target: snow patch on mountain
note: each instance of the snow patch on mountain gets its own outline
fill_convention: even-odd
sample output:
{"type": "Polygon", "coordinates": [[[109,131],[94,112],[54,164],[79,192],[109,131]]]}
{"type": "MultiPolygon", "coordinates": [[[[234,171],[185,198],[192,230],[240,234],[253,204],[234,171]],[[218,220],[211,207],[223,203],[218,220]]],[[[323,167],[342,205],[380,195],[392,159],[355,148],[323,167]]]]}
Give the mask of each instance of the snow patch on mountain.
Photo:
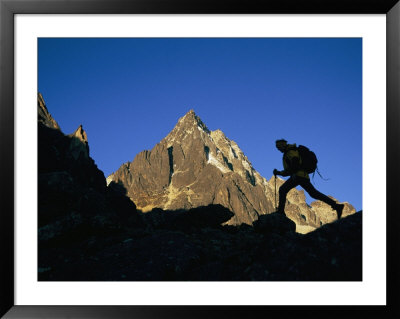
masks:
{"type": "Polygon", "coordinates": [[[113,174],[109,175],[106,179],[106,183],[108,187],[109,185],[113,180],[114,176],[114,175],[115,174],[113,174]]]}
{"type": "Polygon", "coordinates": [[[253,170],[249,163],[245,160],[242,160],[242,164],[244,168],[250,172],[253,170]]]}
{"type": "Polygon", "coordinates": [[[228,173],[230,171],[229,168],[228,168],[216,158],[211,154],[210,153],[208,159],[207,163],[208,163],[215,166],[216,167],[223,173],[228,173]]]}

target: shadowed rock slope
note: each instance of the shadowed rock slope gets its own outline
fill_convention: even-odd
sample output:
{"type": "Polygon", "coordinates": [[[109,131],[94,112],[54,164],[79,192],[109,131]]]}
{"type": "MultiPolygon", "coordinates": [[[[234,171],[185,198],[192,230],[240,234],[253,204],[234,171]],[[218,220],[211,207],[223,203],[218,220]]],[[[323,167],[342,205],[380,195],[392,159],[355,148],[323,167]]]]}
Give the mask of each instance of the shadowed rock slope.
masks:
{"type": "MultiPolygon", "coordinates": [[[[263,226],[253,227],[244,224],[240,226],[219,225],[220,221],[230,219],[233,213],[219,205],[192,209],[188,211],[153,211],[144,215],[146,228],[133,227],[122,232],[107,235],[93,234],[72,243],[62,243],[64,253],[61,258],[49,261],[49,265],[42,265],[48,270],[39,274],[39,280],[132,281],[337,281],[362,281],[362,248],[361,235],[362,213],[357,213],[321,227],[315,231],[304,235],[294,232],[295,226],[293,221],[284,217],[276,218],[272,221],[264,221],[263,226]],[[209,216],[214,216],[210,221],[209,216]]],[[[262,216],[270,219],[274,214],[262,216]]],[[[54,244],[50,249],[56,249],[54,244]]]]}
{"type": "Polygon", "coordinates": [[[135,205],[125,196],[106,186],[106,182],[103,172],[98,169],[94,161],[89,155],[89,149],[86,133],[81,126],[71,135],[63,134],[56,121],[52,118],[45,105],[42,97],[39,93],[38,98],[38,221],[39,271],[48,269],[44,265],[51,263],[64,255],[63,247],[57,245],[65,241],[68,245],[72,242],[80,242],[81,238],[86,238],[92,234],[106,234],[120,231],[123,225],[128,222],[134,222],[139,225],[140,221],[135,205]],[[55,249],[49,250],[49,246],[55,249]]]}

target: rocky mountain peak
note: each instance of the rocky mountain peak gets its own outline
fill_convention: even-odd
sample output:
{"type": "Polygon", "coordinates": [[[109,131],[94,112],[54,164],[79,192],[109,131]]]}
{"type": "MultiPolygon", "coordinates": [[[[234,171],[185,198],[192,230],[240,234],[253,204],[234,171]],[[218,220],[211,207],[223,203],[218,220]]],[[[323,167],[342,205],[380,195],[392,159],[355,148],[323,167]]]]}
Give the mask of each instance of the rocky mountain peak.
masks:
{"type": "Polygon", "coordinates": [[[215,139],[226,139],[226,137],[224,133],[219,129],[212,131],[211,134],[214,140],[215,139]]]}
{"type": "Polygon", "coordinates": [[[179,119],[177,126],[184,127],[188,129],[192,127],[198,127],[208,133],[210,133],[209,129],[207,127],[204,123],[200,118],[200,117],[196,115],[193,109],[190,109],[184,116],[179,119]]]}
{"type": "Polygon", "coordinates": [[[182,117],[178,121],[173,129],[161,142],[167,143],[169,148],[175,144],[188,144],[188,141],[207,139],[209,138],[211,132],[200,118],[200,117],[196,115],[193,108],[182,117]]]}
{"type": "Polygon", "coordinates": [[[57,122],[56,122],[48,111],[43,97],[41,93],[38,93],[37,99],[38,98],[37,104],[38,102],[38,121],[48,127],[51,128],[55,129],[60,130],[60,128],[57,122]]]}
{"type": "Polygon", "coordinates": [[[72,140],[70,146],[70,151],[72,155],[75,159],[77,159],[81,156],[83,156],[83,158],[89,158],[89,149],[88,140],[86,132],[83,128],[82,123],[75,131],[75,132],[69,135],[68,136],[72,138],[72,140]]]}
{"type": "Polygon", "coordinates": [[[82,142],[87,144],[88,142],[86,131],[83,128],[82,124],[80,124],[80,125],[71,136],[72,136],[79,139],[82,142]]]}
{"type": "MultiPolygon", "coordinates": [[[[231,211],[235,215],[226,223],[232,225],[247,224],[252,225],[262,215],[269,214],[275,211],[275,178],[268,181],[256,171],[247,157],[235,142],[231,140],[219,129],[211,132],[194,111],[190,109],[178,122],[170,133],[150,151],[139,152],[127,170],[125,164],[107,178],[108,183],[114,182],[124,187],[127,194],[140,210],[147,212],[155,208],[160,208],[166,210],[185,210],[202,206],[215,205],[221,205],[231,211]]],[[[299,229],[314,229],[331,220],[333,216],[330,212],[318,214],[326,209],[315,205],[316,209],[306,204],[304,194],[300,191],[295,189],[288,195],[287,216],[295,222],[299,229]]],[[[277,183],[278,188],[284,181],[278,178],[277,183]]]]}
{"type": "Polygon", "coordinates": [[[108,182],[114,181],[125,187],[128,195],[142,211],[148,211],[154,208],[158,208],[174,210],[179,209],[187,209],[214,204],[219,204],[229,209],[235,214],[229,224],[239,224],[243,223],[252,224],[260,214],[265,214],[273,211],[272,205],[266,195],[266,181],[254,170],[251,164],[235,142],[228,139],[221,130],[210,131],[201,119],[195,114],[194,110],[189,110],[178,122],[170,133],[150,151],[143,151],[137,155],[131,165],[131,170],[127,171],[123,165],[115,172],[109,176],[108,182]]]}

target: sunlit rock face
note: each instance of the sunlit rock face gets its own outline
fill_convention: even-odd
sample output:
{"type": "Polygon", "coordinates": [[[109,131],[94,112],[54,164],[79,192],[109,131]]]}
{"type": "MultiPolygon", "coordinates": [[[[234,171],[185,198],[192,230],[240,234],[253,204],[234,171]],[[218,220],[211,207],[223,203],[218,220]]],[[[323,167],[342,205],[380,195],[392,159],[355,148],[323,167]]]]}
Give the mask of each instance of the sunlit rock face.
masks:
{"type": "MultiPolygon", "coordinates": [[[[115,172],[107,178],[107,184],[114,182],[124,187],[127,194],[140,210],[146,212],[156,208],[167,210],[187,209],[214,204],[219,204],[229,209],[235,215],[226,223],[232,225],[247,224],[251,225],[262,215],[271,213],[275,211],[275,181],[273,176],[269,181],[261,176],[253,167],[251,163],[236,143],[225,136],[221,130],[210,131],[194,111],[191,110],[181,118],[171,132],[152,149],[143,151],[136,155],[132,162],[125,163],[115,172]]],[[[297,231],[305,233],[314,229],[332,220],[331,215],[336,212],[316,204],[310,206],[306,204],[304,192],[293,189],[287,197],[286,215],[294,221],[298,227],[297,231]]],[[[281,178],[277,178],[277,189],[284,182],[281,178]]],[[[355,212],[354,208],[346,205],[346,212],[355,212]]]]}

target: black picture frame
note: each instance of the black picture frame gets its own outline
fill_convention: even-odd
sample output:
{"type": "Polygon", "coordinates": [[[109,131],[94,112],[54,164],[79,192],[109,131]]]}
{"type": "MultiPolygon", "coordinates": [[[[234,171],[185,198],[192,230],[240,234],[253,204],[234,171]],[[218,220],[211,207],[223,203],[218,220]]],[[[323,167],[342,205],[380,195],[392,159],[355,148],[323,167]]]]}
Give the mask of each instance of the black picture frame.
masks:
{"type": "Polygon", "coordinates": [[[171,318],[195,318],[214,317],[223,318],[266,317],[270,318],[292,316],[299,318],[311,317],[340,318],[368,315],[378,318],[400,318],[400,313],[398,288],[399,284],[399,266],[397,244],[399,240],[399,221],[396,206],[397,185],[399,178],[398,164],[400,160],[397,136],[400,136],[400,62],[400,3],[396,0],[312,0],[234,1],[224,2],[220,0],[209,1],[157,0],[28,0],[0,0],[0,182],[0,268],[0,315],[6,318],[171,318]],[[113,14],[130,13],[143,14],[147,13],[158,14],[228,14],[232,13],[243,14],[303,14],[385,14],[387,23],[386,45],[387,53],[387,102],[386,111],[387,135],[386,172],[377,170],[375,174],[387,174],[387,199],[386,211],[378,212],[387,216],[387,306],[188,306],[22,306],[14,304],[14,172],[14,47],[14,15],[19,14],[40,14],[38,13],[89,14],[113,14]]]}

